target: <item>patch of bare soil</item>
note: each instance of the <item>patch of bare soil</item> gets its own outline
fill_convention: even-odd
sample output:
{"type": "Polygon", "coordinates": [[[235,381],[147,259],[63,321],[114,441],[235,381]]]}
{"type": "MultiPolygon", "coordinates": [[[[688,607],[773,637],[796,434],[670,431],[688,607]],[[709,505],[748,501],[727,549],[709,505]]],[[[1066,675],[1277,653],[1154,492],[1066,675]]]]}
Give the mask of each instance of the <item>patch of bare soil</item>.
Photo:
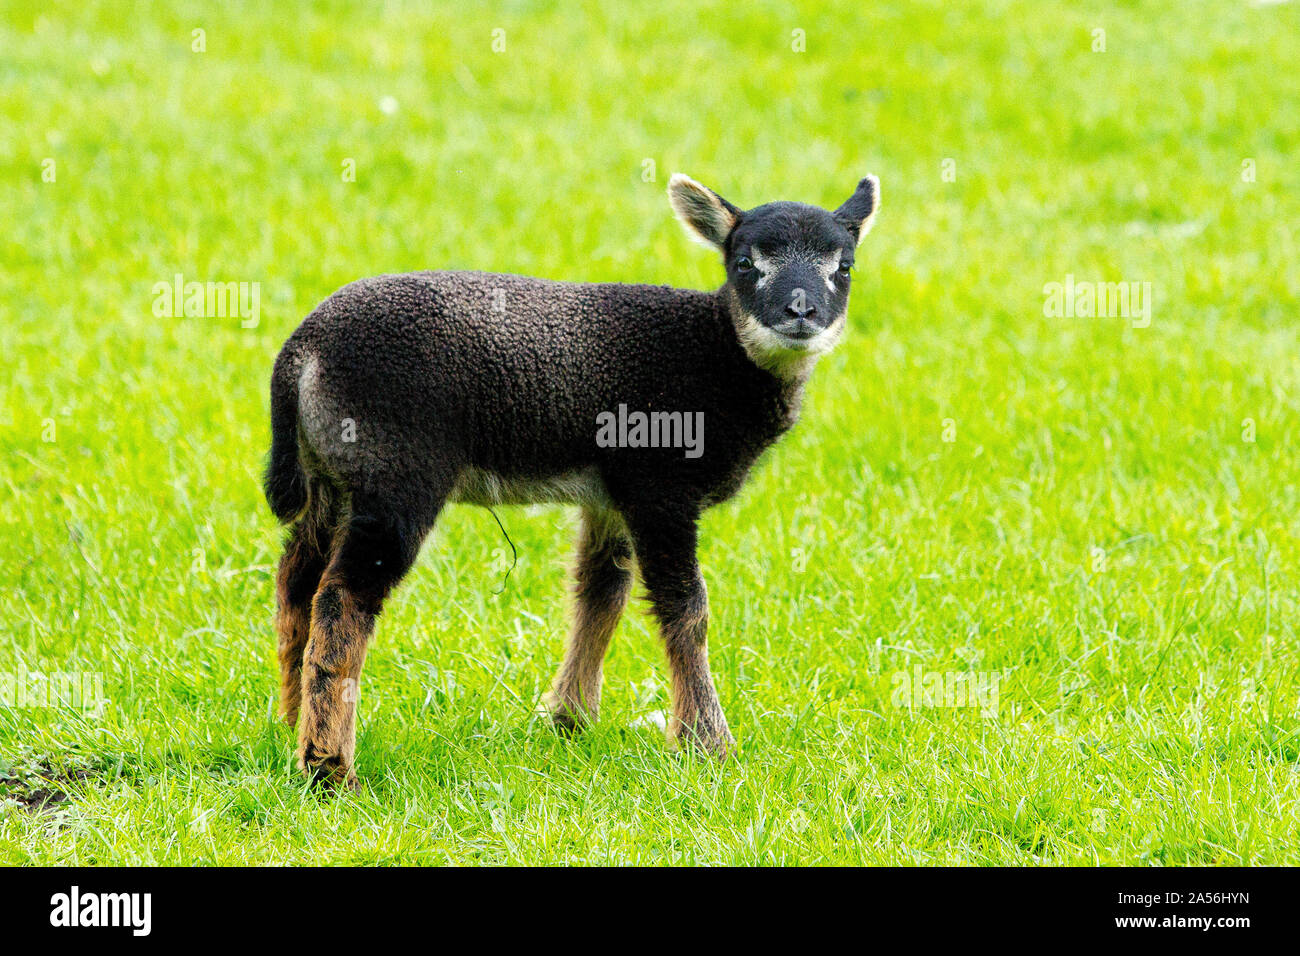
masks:
{"type": "Polygon", "coordinates": [[[71,783],[85,781],[92,773],[84,768],[57,772],[44,763],[30,768],[14,769],[0,769],[0,802],[16,805],[20,810],[34,814],[57,809],[71,800],[64,787],[71,783]]]}

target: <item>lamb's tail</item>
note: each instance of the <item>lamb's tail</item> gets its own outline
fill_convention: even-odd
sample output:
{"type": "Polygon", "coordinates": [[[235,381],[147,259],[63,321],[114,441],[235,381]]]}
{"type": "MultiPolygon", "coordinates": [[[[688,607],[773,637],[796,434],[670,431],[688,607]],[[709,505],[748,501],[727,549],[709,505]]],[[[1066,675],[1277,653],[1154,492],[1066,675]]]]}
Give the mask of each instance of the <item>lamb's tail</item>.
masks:
{"type": "Polygon", "coordinates": [[[299,357],[287,348],[278,357],[271,377],[270,404],[272,439],[263,485],[266,497],[272,511],[281,523],[288,523],[303,512],[308,502],[307,480],[300,461],[298,442],[298,375],[300,364],[299,357]]]}

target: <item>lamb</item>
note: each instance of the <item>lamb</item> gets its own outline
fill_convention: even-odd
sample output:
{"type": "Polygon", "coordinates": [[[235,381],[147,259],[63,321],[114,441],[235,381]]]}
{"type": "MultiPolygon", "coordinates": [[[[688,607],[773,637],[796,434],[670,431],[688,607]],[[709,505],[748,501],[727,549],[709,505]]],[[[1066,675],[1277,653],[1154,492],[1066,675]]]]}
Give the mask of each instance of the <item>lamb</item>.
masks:
{"type": "Polygon", "coordinates": [[[478,272],[429,271],[361,279],[332,294],[303,321],[278,353],[271,379],[271,446],[264,487],[273,515],[290,527],[276,580],[281,715],[298,730],[298,766],[311,780],[328,788],[355,788],[355,705],[366,648],[386,598],[411,567],[423,540],[448,501],[486,506],[551,502],[577,504],[582,511],[573,572],[575,610],[563,663],[543,703],[559,729],[576,731],[598,714],[604,657],[638,569],[664,642],[672,679],[671,740],[721,758],[735,745],[710,675],[707,651],[708,596],[695,551],[702,510],[736,495],[757,458],[795,423],[811,368],[844,334],[854,256],[879,207],[879,181],[868,175],[834,212],[802,203],[773,202],[744,211],[688,177],[676,173],[667,187],[673,211],[693,237],[721,253],[727,281],[713,292],[634,284],[584,284],[478,272]],[[647,417],[666,411],[698,426],[696,453],[663,441],[634,441],[628,427],[610,429],[610,415],[630,421],[629,410],[647,417]]]}

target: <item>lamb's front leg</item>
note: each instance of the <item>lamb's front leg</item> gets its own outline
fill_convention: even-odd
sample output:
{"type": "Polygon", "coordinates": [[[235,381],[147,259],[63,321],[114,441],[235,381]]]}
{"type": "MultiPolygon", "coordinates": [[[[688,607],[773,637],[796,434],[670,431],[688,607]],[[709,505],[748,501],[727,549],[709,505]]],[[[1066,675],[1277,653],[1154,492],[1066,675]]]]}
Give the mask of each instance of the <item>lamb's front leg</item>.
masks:
{"type": "Polygon", "coordinates": [[[714,686],[707,657],[708,595],[696,557],[696,512],[684,513],[639,514],[630,520],[637,558],[664,641],[672,682],[673,715],[668,727],[669,738],[681,744],[693,746],[720,758],[726,758],[734,744],[714,686]]]}
{"type": "Polygon", "coordinates": [[[584,510],[574,565],[574,617],[564,661],[544,702],[557,726],[566,730],[575,730],[597,715],[600,701],[603,665],[610,641],[629,596],[632,578],[632,549],[621,519],[616,514],[584,510]]]}

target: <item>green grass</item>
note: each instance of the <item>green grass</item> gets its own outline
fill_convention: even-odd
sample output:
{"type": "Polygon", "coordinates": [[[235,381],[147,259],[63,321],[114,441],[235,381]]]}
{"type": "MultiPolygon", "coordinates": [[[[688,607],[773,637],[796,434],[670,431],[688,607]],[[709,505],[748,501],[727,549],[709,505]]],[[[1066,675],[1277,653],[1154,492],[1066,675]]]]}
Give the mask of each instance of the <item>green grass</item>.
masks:
{"type": "Polygon", "coordinates": [[[266,4],[6,4],[0,16],[0,424],[0,671],[98,673],[109,703],[98,716],[67,707],[0,707],[0,860],[11,863],[680,863],[1215,864],[1300,862],[1297,467],[1300,138],[1300,4],[1133,2],[1102,9],[1030,2],[860,4],[588,4],[566,13],[523,0],[494,7],[385,3],[381,17],[340,1],[275,15],[266,4]],[[359,793],[335,801],[311,795],[291,769],[291,732],[274,720],[273,572],[281,538],[260,494],[270,364],[280,343],[320,298],[360,275],[420,268],[488,268],[562,278],[716,286],[721,269],[672,222],[663,190],[672,171],[684,170],[743,206],[781,197],[837,205],[866,171],[882,177],[883,209],[859,257],[848,339],[814,376],[802,423],[703,526],[714,675],[742,752],[723,767],[668,752],[651,718],[668,707],[664,661],[642,606],[624,620],[608,663],[603,718],[585,738],[561,740],[532,711],[558,662],[564,634],[563,567],[576,517],[560,508],[501,510],[522,559],[500,596],[502,538],[486,511],[450,508],[378,629],[360,698],[359,793]],[[262,321],[153,317],[151,287],[179,272],[188,279],[261,282],[262,321]],[[1065,278],[1153,283],[1152,321],[1043,317],[1043,286],[1065,278]],[[895,680],[919,664],[928,672],[1004,674],[996,710],[898,705],[895,680]],[[206,29],[206,53],[191,53],[192,29],[206,29]],[[40,810],[40,786],[69,796],[40,810]]]}

